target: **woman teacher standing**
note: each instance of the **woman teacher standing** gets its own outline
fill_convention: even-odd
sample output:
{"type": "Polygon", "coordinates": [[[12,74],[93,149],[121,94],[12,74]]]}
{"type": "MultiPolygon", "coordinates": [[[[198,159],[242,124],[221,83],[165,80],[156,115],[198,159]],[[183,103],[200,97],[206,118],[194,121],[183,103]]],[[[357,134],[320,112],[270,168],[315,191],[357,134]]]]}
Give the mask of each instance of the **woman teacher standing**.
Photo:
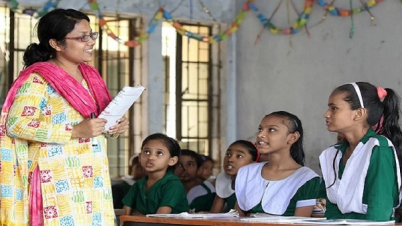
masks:
{"type": "Polygon", "coordinates": [[[14,83],[8,93],[2,109],[0,121],[0,173],[1,197],[0,225],[113,225],[114,216],[105,137],[116,136],[128,130],[128,121],[123,117],[104,135],[106,119],[91,118],[91,112],[98,116],[111,100],[107,87],[96,69],[85,64],[93,59],[93,49],[98,33],[91,30],[88,16],[73,9],[57,9],[50,12],[40,19],[37,28],[38,44],[34,43],[28,46],[24,54],[24,69],[14,83]]]}

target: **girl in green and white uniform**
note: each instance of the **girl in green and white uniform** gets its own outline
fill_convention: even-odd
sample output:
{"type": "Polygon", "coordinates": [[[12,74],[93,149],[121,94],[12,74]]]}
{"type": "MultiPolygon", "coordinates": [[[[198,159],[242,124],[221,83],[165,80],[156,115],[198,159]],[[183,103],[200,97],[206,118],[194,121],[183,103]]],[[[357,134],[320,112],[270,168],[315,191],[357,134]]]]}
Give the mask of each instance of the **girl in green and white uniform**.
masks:
{"type": "Polygon", "coordinates": [[[217,176],[215,184],[216,191],[216,195],[210,213],[216,213],[227,212],[234,208],[236,200],[235,189],[234,191],[236,177],[239,169],[243,166],[250,164],[259,160],[260,155],[255,145],[249,141],[243,140],[237,140],[230,145],[227,150],[225,156],[223,160],[223,166],[224,172],[222,172],[217,176]]]}
{"type": "Polygon", "coordinates": [[[125,215],[165,214],[187,212],[189,208],[187,201],[185,190],[179,178],[173,172],[175,166],[178,161],[181,149],[177,141],[163,134],[157,133],[149,136],[143,141],[141,149],[140,158],[141,165],[146,172],[146,176],[133,185],[127,195],[123,199],[125,215]]]}
{"type": "Polygon", "coordinates": [[[245,216],[251,213],[256,213],[260,212],[274,215],[295,216],[303,216],[307,217],[311,216],[318,194],[320,182],[320,177],[312,170],[304,166],[304,154],[302,142],[303,138],[303,129],[300,119],[296,116],[290,113],[283,111],[278,111],[265,116],[262,120],[260,124],[256,142],[259,152],[268,156],[268,162],[255,163],[242,167],[238,172],[235,185],[235,189],[237,200],[236,208],[241,216],[245,216]]]}
{"type": "Polygon", "coordinates": [[[368,82],[358,82],[343,85],[335,89],[329,97],[328,108],[324,115],[326,121],[327,129],[332,132],[338,132],[344,137],[343,141],[325,150],[320,156],[320,163],[324,181],[322,185],[323,196],[327,198],[325,216],[329,219],[363,219],[375,221],[388,221],[394,219],[394,209],[400,205],[401,186],[400,165],[402,146],[402,133],[398,123],[399,115],[399,98],[392,89],[377,88],[368,82]]]}

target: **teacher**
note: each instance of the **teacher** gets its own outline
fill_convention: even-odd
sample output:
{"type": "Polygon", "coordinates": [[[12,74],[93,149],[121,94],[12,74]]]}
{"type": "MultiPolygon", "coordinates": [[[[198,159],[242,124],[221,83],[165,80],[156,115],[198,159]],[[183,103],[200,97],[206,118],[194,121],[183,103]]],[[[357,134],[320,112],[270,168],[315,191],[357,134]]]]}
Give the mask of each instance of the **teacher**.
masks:
{"type": "Polygon", "coordinates": [[[91,118],[91,112],[98,116],[111,100],[109,92],[103,80],[95,68],[86,64],[93,59],[93,50],[98,33],[91,30],[88,16],[74,9],[55,9],[40,19],[37,26],[37,36],[40,43],[33,43],[27,47],[23,58],[25,67],[10,89],[3,106],[0,119],[0,225],[93,225],[113,225],[114,215],[106,146],[106,137],[116,137],[128,129],[128,120],[123,117],[103,135],[106,119],[91,118]]]}

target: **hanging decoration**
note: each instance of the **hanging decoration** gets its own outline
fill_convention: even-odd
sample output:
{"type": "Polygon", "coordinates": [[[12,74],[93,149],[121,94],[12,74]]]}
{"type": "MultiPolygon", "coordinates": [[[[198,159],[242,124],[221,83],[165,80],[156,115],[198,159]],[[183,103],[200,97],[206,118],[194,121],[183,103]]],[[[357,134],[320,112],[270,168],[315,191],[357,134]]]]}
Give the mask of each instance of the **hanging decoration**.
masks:
{"type": "MultiPolygon", "coordinates": [[[[350,1],[350,10],[338,8],[333,5],[336,0],[331,0],[330,4],[323,0],[305,0],[302,12],[299,13],[293,2],[293,0],[287,0],[287,16],[289,24],[289,1],[298,16],[298,18],[287,28],[279,28],[270,21],[278,10],[282,1],[278,5],[272,14],[268,19],[262,14],[254,3],[254,0],[245,0],[242,8],[238,13],[228,29],[218,34],[211,36],[207,36],[195,33],[185,29],[186,28],[170,15],[182,4],[183,0],[170,12],[166,11],[163,7],[159,7],[150,21],[146,30],[140,32],[139,36],[132,40],[124,41],[111,30],[104,17],[96,0],[87,0],[90,7],[98,18],[100,27],[106,32],[108,36],[120,43],[130,47],[136,47],[140,45],[149,38],[150,34],[155,30],[161,20],[163,19],[170,23],[176,30],[180,34],[189,38],[212,44],[226,40],[235,32],[236,32],[242,23],[247,13],[250,9],[256,13],[259,20],[262,24],[263,28],[256,38],[255,43],[257,43],[264,29],[268,29],[272,34],[280,34],[293,35],[298,33],[300,29],[305,28],[308,36],[311,36],[306,25],[311,13],[314,2],[317,1],[317,4],[326,10],[321,22],[326,18],[327,14],[335,16],[351,16],[351,24],[350,37],[353,38],[354,28],[353,15],[366,11],[370,14],[372,22],[375,18],[369,10],[385,0],[369,0],[366,2],[359,0],[362,4],[361,7],[353,9],[350,1]]],[[[58,6],[60,0],[48,0],[42,8],[36,10],[32,9],[19,10],[19,4],[17,0],[7,0],[7,6],[12,10],[17,13],[33,16],[37,18],[44,15],[58,6]]],[[[202,7],[205,13],[207,13],[213,21],[216,21],[211,12],[201,0],[197,1],[202,7]]],[[[190,18],[192,20],[193,0],[190,0],[191,5],[190,12],[190,18]]]]}
{"type": "Polygon", "coordinates": [[[371,8],[375,6],[384,1],[385,0],[369,0],[366,2],[362,1],[364,0],[359,0],[362,6],[357,8],[353,8],[352,1],[352,0],[349,1],[350,9],[346,9],[340,8],[334,6],[334,2],[337,0],[333,0],[329,3],[325,2],[325,0],[317,0],[317,4],[323,8],[324,8],[326,12],[325,13],[322,17],[321,21],[320,21],[316,24],[314,26],[319,24],[323,22],[327,17],[328,14],[335,16],[347,17],[350,16],[351,20],[351,25],[349,35],[350,38],[353,38],[355,29],[353,17],[356,14],[366,11],[368,12],[370,16],[371,24],[373,27],[375,24],[375,18],[373,14],[371,13],[370,8],[371,8]]]}
{"type": "MultiPolygon", "coordinates": [[[[349,37],[352,39],[354,34],[354,27],[353,12],[350,16],[351,20],[351,25],[349,37]]],[[[350,9],[352,10],[353,7],[352,0],[349,0],[350,9]]]]}
{"type": "Polygon", "coordinates": [[[28,15],[36,18],[40,18],[41,17],[50,11],[56,8],[60,1],[61,0],[50,0],[47,2],[45,4],[42,8],[36,10],[34,9],[26,9],[22,10],[18,8],[19,4],[17,0],[9,0],[7,1],[7,5],[12,11],[16,12],[15,13],[28,15]]]}
{"type": "Polygon", "coordinates": [[[201,0],[198,0],[199,3],[202,7],[204,12],[208,14],[211,19],[215,22],[217,22],[217,21],[212,14],[210,9],[207,7],[205,5],[201,0]]]}
{"type": "Polygon", "coordinates": [[[315,0],[305,0],[304,5],[303,11],[301,12],[295,22],[293,22],[292,26],[288,28],[279,28],[272,23],[271,20],[274,14],[275,14],[279,7],[279,4],[278,6],[273,13],[273,15],[268,19],[261,13],[260,13],[258,8],[251,2],[249,4],[250,8],[256,13],[258,18],[265,28],[269,30],[271,33],[276,34],[281,34],[292,35],[298,33],[300,29],[302,29],[306,24],[308,20],[315,0]]]}
{"type": "Polygon", "coordinates": [[[121,40],[118,36],[114,34],[112,30],[108,27],[107,23],[104,17],[99,9],[99,6],[96,0],[87,0],[92,10],[94,10],[99,20],[99,24],[103,30],[105,30],[109,36],[120,43],[124,44],[130,47],[136,47],[149,38],[149,35],[154,31],[158,24],[160,20],[164,18],[168,22],[175,28],[178,33],[182,35],[199,41],[206,42],[210,43],[210,44],[226,40],[226,39],[238,29],[243,21],[246,15],[247,11],[249,11],[249,4],[254,0],[246,0],[242,8],[233,21],[228,29],[220,33],[213,36],[205,36],[198,34],[192,32],[187,30],[177,21],[172,18],[171,14],[162,7],[158,9],[158,10],[150,21],[147,31],[142,31],[139,36],[132,40],[126,41],[121,40]]]}
{"type": "Polygon", "coordinates": [[[220,33],[213,36],[205,36],[198,34],[192,32],[185,29],[178,21],[174,20],[170,14],[170,13],[165,10],[163,11],[164,17],[176,30],[179,34],[192,38],[199,41],[206,42],[210,43],[210,44],[223,41],[227,39],[229,37],[236,31],[237,31],[244,19],[246,15],[249,10],[249,4],[254,1],[252,0],[246,0],[242,8],[236,16],[234,20],[230,25],[228,29],[220,33]]]}
{"type": "MultiPolygon", "coordinates": [[[[357,8],[352,8],[352,6],[349,10],[347,9],[339,8],[334,6],[334,4],[335,0],[334,0],[330,3],[325,2],[325,0],[317,0],[317,4],[326,10],[330,15],[334,16],[338,16],[345,17],[357,14],[366,11],[370,14],[370,18],[373,22],[375,18],[374,18],[373,14],[370,12],[370,8],[371,8],[375,6],[384,1],[385,0],[368,0],[366,3],[362,1],[364,0],[358,0],[361,2],[362,6],[357,8]]],[[[324,21],[326,18],[326,14],[323,18],[324,21]]]]}

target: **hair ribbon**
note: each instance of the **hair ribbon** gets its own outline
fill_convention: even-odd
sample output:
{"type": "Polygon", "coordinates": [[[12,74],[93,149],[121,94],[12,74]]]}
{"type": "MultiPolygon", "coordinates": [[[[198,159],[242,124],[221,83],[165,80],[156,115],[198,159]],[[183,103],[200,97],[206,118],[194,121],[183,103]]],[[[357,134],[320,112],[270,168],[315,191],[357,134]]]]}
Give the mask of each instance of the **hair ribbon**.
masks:
{"type": "Polygon", "coordinates": [[[387,92],[384,88],[380,87],[377,87],[377,93],[380,100],[381,100],[387,96],[387,92]]]}

